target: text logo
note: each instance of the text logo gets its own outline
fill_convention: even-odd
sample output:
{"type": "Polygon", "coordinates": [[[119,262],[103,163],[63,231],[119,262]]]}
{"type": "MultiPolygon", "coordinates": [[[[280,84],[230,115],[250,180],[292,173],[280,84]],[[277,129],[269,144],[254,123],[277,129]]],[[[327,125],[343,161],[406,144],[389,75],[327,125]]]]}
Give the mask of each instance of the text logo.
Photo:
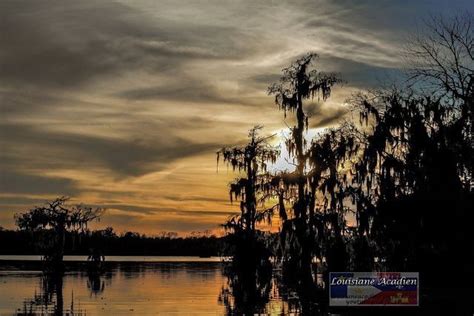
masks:
{"type": "Polygon", "coordinates": [[[418,306],[419,302],[419,274],[416,272],[331,272],[329,276],[329,288],[330,306],[418,306]]]}

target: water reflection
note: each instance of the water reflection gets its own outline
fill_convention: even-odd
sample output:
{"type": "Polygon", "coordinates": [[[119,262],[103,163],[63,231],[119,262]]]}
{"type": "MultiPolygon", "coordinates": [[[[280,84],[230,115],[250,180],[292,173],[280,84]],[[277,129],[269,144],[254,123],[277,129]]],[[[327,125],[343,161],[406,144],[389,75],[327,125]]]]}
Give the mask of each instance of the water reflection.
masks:
{"type": "MultiPolygon", "coordinates": [[[[105,269],[99,273],[92,273],[86,269],[71,269],[63,275],[45,274],[25,269],[0,268],[0,315],[29,315],[33,314],[68,315],[148,314],[221,315],[263,314],[268,315],[327,315],[331,311],[316,298],[322,293],[304,291],[286,281],[279,271],[272,271],[270,275],[263,274],[258,276],[227,274],[221,263],[109,263],[105,269]]],[[[430,293],[423,291],[421,295],[424,310],[404,308],[404,315],[419,315],[426,311],[431,315],[444,315],[452,306],[463,305],[459,297],[455,303],[447,302],[446,292],[430,293]]],[[[351,309],[349,314],[340,310],[332,311],[333,315],[379,315],[380,309],[372,310],[366,308],[358,310],[351,309]]],[[[392,311],[384,308],[384,315],[399,315],[400,308],[392,311]]],[[[464,294],[464,306],[470,292],[464,294]]]]}
{"type": "Polygon", "coordinates": [[[71,297],[70,305],[65,307],[64,305],[63,290],[63,281],[64,275],[61,273],[47,273],[49,274],[44,274],[40,277],[39,286],[39,292],[34,294],[32,298],[24,300],[22,311],[18,310],[18,314],[28,315],[37,314],[42,314],[62,315],[66,314],[71,315],[81,315],[85,313],[79,309],[75,309],[74,302],[74,296],[71,297]]]}
{"type": "Polygon", "coordinates": [[[256,314],[271,315],[322,315],[319,304],[304,298],[318,293],[304,293],[299,289],[288,285],[280,271],[274,271],[270,268],[257,271],[241,273],[226,269],[222,263],[109,263],[101,270],[92,270],[87,268],[75,267],[64,274],[55,274],[29,273],[25,271],[0,271],[0,314],[15,313],[22,315],[36,314],[71,315],[95,315],[116,313],[125,314],[174,314],[197,315],[252,315],[256,314]]]}
{"type": "Polygon", "coordinates": [[[64,274],[45,274],[38,272],[6,268],[0,267],[0,314],[11,314],[28,315],[32,314],[73,315],[96,315],[116,313],[123,314],[165,314],[224,315],[225,307],[217,301],[225,278],[222,273],[222,265],[218,263],[108,263],[103,271],[91,273],[88,269],[75,267],[64,274]]]}
{"type": "Polygon", "coordinates": [[[266,269],[260,269],[257,271],[237,271],[230,269],[224,269],[224,273],[227,278],[226,285],[223,286],[218,301],[224,304],[227,315],[251,315],[265,313],[267,304],[270,300],[271,294],[273,287],[271,266],[266,269]]]}
{"type": "MultiPolygon", "coordinates": [[[[106,285],[105,279],[102,275],[102,273],[92,272],[88,272],[87,288],[90,290],[91,295],[97,296],[103,293],[105,289],[106,285]]],[[[109,281],[111,280],[109,277],[109,281]]]]}

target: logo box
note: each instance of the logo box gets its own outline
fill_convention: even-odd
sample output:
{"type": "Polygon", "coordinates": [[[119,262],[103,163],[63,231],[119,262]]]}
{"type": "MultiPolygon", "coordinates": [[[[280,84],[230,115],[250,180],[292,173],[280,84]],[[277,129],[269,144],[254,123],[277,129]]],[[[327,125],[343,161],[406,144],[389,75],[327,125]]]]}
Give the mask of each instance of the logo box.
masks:
{"type": "Polygon", "coordinates": [[[330,272],[329,277],[329,306],[419,306],[419,272],[330,272]]]}

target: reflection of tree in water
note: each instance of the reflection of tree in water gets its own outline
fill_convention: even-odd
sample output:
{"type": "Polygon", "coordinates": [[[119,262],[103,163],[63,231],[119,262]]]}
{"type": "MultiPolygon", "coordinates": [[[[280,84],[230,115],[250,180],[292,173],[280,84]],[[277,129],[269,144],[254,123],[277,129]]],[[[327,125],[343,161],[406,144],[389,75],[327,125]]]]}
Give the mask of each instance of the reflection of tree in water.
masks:
{"type": "Polygon", "coordinates": [[[226,315],[253,315],[257,314],[272,315],[326,315],[327,307],[311,295],[319,295],[305,288],[296,286],[282,276],[281,270],[273,270],[269,267],[265,268],[261,267],[254,271],[236,270],[231,264],[225,268],[224,273],[227,278],[227,285],[222,288],[219,298],[219,302],[223,303],[226,309],[226,315]]]}
{"type": "Polygon", "coordinates": [[[87,288],[90,290],[91,294],[96,296],[104,291],[105,287],[105,281],[100,277],[104,275],[106,266],[104,265],[105,261],[105,257],[101,249],[97,247],[93,247],[95,248],[90,249],[90,253],[87,259],[88,260],[87,273],[88,278],[87,283],[87,288]]]}
{"type": "Polygon", "coordinates": [[[250,234],[240,231],[230,236],[234,240],[234,256],[232,261],[225,266],[224,273],[228,280],[227,285],[222,289],[218,300],[224,304],[228,315],[241,314],[247,314],[251,315],[265,312],[265,307],[269,301],[272,288],[272,267],[269,258],[269,254],[262,243],[262,239],[256,238],[255,234],[250,234]]]}
{"type": "Polygon", "coordinates": [[[266,305],[269,301],[272,287],[271,280],[271,267],[259,268],[249,271],[242,270],[238,271],[227,266],[224,273],[228,279],[227,286],[223,287],[218,300],[226,306],[226,315],[243,314],[247,314],[251,315],[265,312],[266,305]]]}
{"type": "Polygon", "coordinates": [[[71,293],[71,301],[70,306],[64,307],[63,286],[63,279],[64,275],[61,273],[49,273],[47,274],[43,274],[40,281],[40,292],[35,294],[33,298],[24,300],[23,311],[18,310],[18,314],[26,315],[39,314],[43,314],[62,315],[66,314],[71,315],[82,315],[86,312],[76,309],[75,310],[73,293],[71,293]]]}
{"type": "Polygon", "coordinates": [[[277,148],[271,146],[268,141],[274,136],[258,136],[262,126],[255,126],[249,133],[249,143],[245,146],[225,147],[217,153],[218,163],[221,158],[236,171],[242,172],[243,176],[231,183],[229,192],[231,203],[235,199],[240,201],[240,214],[232,217],[222,226],[228,231],[227,240],[227,245],[232,256],[232,260],[226,265],[225,273],[228,279],[228,288],[223,288],[219,300],[224,303],[227,309],[227,314],[253,314],[263,312],[266,304],[269,300],[269,296],[271,289],[272,266],[270,262],[271,252],[265,244],[265,233],[257,228],[258,224],[263,222],[270,223],[275,207],[267,208],[265,204],[269,192],[265,189],[269,180],[267,176],[267,163],[274,163],[279,152],[277,148]]]}
{"type": "Polygon", "coordinates": [[[87,288],[90,290],[91,296],[94,295],[96,296],[103,293],[105,289],[106,285],[105,280],[100,273],[88,272],[87,277],[88,275],[87,284],[87,288]]]}
{"type": "Polygon", "coordinates": [[[325,315],[324,312],[327,308],[327,303],[320,299],[324,296],[322,292],[323,290],[321,287],[317,286],[309,288],[302,284],[299,284],[293,280],[289,279],[287,275],[283,274],[281,270],[274,273],[274,280],[276,296],[282,301],[281,314],[284,315],[290,314],[295,315],[325,315]]]}

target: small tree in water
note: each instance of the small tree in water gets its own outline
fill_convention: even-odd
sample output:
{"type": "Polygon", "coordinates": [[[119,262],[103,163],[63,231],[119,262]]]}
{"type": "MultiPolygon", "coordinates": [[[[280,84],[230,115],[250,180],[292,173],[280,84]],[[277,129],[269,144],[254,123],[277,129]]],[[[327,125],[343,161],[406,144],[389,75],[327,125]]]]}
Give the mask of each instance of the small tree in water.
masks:
{"type": "Polygon", "coordinates": [[[35,241],[40,250],[44,253],[44,259],[50,268],[61,268],[64,254],[65,238],[67,232],[82,230],[87,227],[87,224],[93,220],[98,220],[103,213],[103,209],[87,207],[83,205],[67,205],[69,197],[60,197],[40,207],[35,207],[27,212],[15,215],[16,224],[22,230],[29,231],[36,234],[35,241]]]}
{"type": "Polygon", "coordinates": [[[232,217],[223,225],[225,229],[231,232],[227,237],[232,250],[233,259],[227,270],[232,293],[231,297],[228,290],[223,290],[222,299],[229,308],[229,313],[235,312],[242,313],[253,313],[263,306],[269,294],[270,288],[271,272],[270,253],[265,244],[265,239],[262,232],[257,229],[257,223],[264,221],[270,221],[275,207],[266,208],[265,203],[271,195],[267,182],[270,178],[267,172],[267,164],[275,162],[279,154],[279,150],[269,145],[268,141],[272,136],[264,137],[257,135],[262,127],[258,125],[250,130],[248,145],[224,148],[217,152],[218,164],[221,156],[224,162],[232,166],[233,170],[243,172],[243,176],[231,183],[229,192],[231,203],[236,199],[240,201],[240,214],[232,217]],[[233,304],[228,300],[233,296],[233,304]]]}

